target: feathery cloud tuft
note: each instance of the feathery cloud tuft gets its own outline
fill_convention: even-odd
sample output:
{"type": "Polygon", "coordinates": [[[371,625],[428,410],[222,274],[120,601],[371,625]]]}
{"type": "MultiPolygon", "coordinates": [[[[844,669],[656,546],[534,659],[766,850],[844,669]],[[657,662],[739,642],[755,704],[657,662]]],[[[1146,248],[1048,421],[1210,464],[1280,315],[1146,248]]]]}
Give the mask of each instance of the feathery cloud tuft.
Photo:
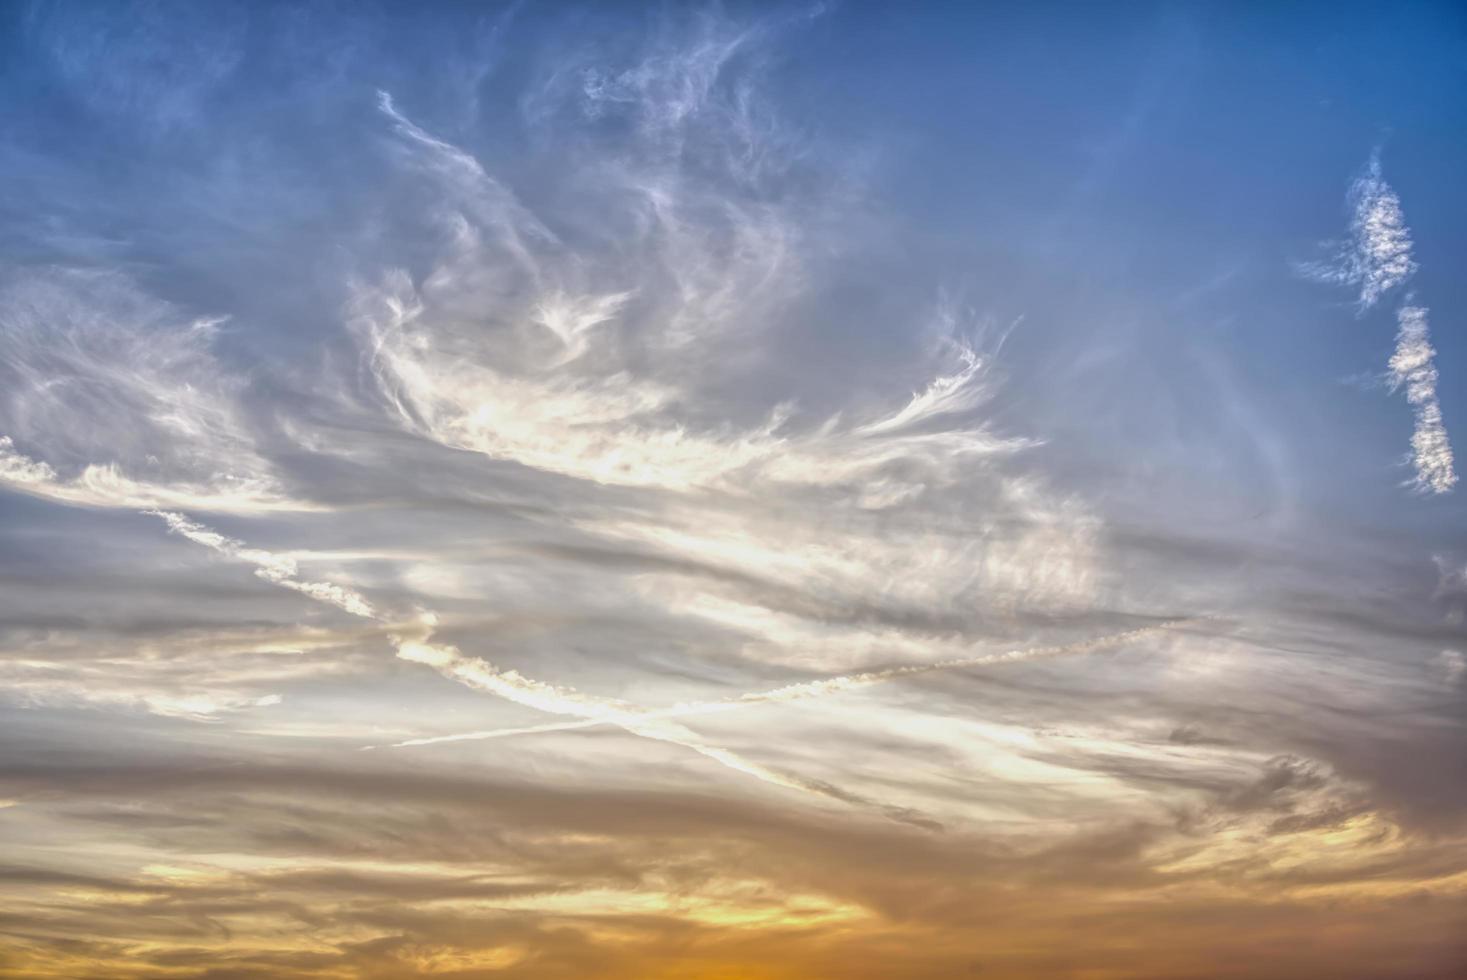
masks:
{"type": "Polygon", "coordinates": [[[1384,295],[1402,284],[1413,275],[1417,267],[1412,257],[1412,240],[1397,193],[1383,178],[1378,152],[1351,185],[1347,197],[1351,213],[1351,238],[1332,260],[1304,266],[1305,273],[1321,281],[1359,287],[1358,305],[1362,311],[1375,305],[1384,295]]]}

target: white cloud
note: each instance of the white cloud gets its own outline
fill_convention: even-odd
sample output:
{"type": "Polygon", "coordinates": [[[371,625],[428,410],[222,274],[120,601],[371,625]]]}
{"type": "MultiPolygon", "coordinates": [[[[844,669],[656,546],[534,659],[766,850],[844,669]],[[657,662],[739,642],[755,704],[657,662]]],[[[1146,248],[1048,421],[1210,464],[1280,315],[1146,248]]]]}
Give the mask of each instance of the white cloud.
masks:
{"type": "MultiPolygon", "coordinates": [[[[1307,266],[1304,272],[1320,280],[1359,286],[1360,311],[1373,307],[1382,296],[1404,283],[1416,271],[1410,231],[1406,225],[1398,196],[1384,179],[1378,153],[1372,157],[1363,173],[1352,183],[1348,197],[1352,211],[1351,242],[1332,262],[1307,266]]],[[[1389,362],[1389,380],[1393,390],[1404,387],[1415,416],[1410,458],[1416,472],[1412,484],[1416,489],[1440,494],[1448,492],[1457,481],[1453,456],[1436,392],[1437,372],[1433,362],[1435,352],[1430,343],[1426,308],[1408,303],[1399,309],[1396,348],[1389,362]]]]}
{"type": "MultiPolygon", "coordinates": [[[[1009,453],[1026,446],[1025,440],[1000,437],[967,419],[935,427],[982,404],[992,392],[985,382],[985,360],[969,346],[955,345],[958,371],[939,377],[900,410],[854,426],[835,419],[807,432],[791,431],[788,406],[776,406],[761,423],[741,430],[726,425],[695,427],[676,415],[697,402],[697,393],[673,376],[649,381],[614,363],[599,370],[570,370],[561,351],[545,365],[513,375],[492,365],[487,351],[466,350],[435,323],[432,306],[402,273],[393,273],[377,288],[360,290],[352,326],[366,346],[370,365],[384,398],[404,426],[441,444],[596,483],[677,490],[746,484],[751,478],[814,486],[851,485],[867,507],[881,508],[916,496],[927,482],[946,480],[965,457],[1009,453]],[[883,470],[904,465],[925,472],[895,483],[883,470]]],[[[580,329],[567,329],[566,352],[584,353],[590,343],[585,331],[623,303],[626,293],[583,300],[566,313],[561,296],[550,297],[562,310],[556,317],[580,316],[580,329]]],[[[535,322],[546,322],[543,302],[532,313],[535,322]]]]}
{"type": "Polygon", "coordinates": [[[371,604],[356,591],[328,582],[305,581],[298,578],[298,564],[290,557],[246,546],[242,543],[189,520],[183,514],[155,510],[149,512],[164,520],[172,532],[224,555],[257,566],[256,574],[274,584],[300,592],[318,601],[335,606],[355,616],[372,619],[378,618],[371,604]]]}
{"type": "Polygon", "coordinates": [[[128,683],[121,678],[79,674],[74,668],[68,671],[69,677],[57,676],[44,677],[8,664],[2,671],[6,681],[6,696],[28,707],[75,706],[143,711],[156,716],[199,722],[217,721],[224,716],[279,704],[282,699],[279,695],[249,696],[222,689],[210,689],[198,686],[187,692],[170,692],[128,683]]]}
{"type": "Polygon", "coordinates": [[[0,481],[24,492],[84,506],[143,508],[157,506],[240,512],[311,508],[285,497],[268,462],[260,455],[239,403],[242,384],[216,361],[210,348],[223,320],[192,318],[149,296],[120,274],[51,269],[10,275],[0,282],[0,481]],[[16,444],[43,449],[46,459],[35,459],[18,449],[16,444]]]}
{"type": "Polygon", "coordinates": [[[1444,424],[1436,390],[1438,374],[1434,364],[1434,350],[1429,341],[1428,310],[1418,306],[1404,306],[1398,312],[1399,329],[1396,349],[1389,362],[1391,386],[1393,390],[1403,387],[1414,410],[1415,421],[1411,457],[1416,473],[1413,483],[1417,488],[1435,493],[1447,493],[1457,481],[1452,450],[1444,424]]]}
{"type": "Polygon", "coordinates": [[[49,464],[31,458],[17,451],[10,436],[0,436],[0,481],[13,490],[76,506],[143,510],[164,507],[234,513],[263,513],[275,511],[308,511],[318,509],[314,504],[281,496],[272,479],[222,476],[208,483],[156,482],[134,479],[124,474],[117,464],[87,464],[72,478],[63,480],[49,464]]]}
{"type": "Polygon", "coordinates": [[[1383,295],[1404,283],[1417,270],[1412,255],[1412,241],[1397,194],[1383,178],[1379,154],[1372,156],[1364,171],[1351,185],[1347,199],[1351,209],[1351,240],[1333,260],[1306,266],[1304,272],[1319,280],[1359,287],[1359,305],[1362,310],[1373,306],[1383,295]]]}
{"type": "Polygon", "coordinates": [[[980,404],[988,392],[980,382],[984,364],[983,358],[967,343],[957,343],[956,349],[961,368],[953,374],[940,376],[932,380],[924,391],[914,394],[907,406],[894,414],[862,426],[856,430],[859,435],[878,435],[901,430],[941,416],[968,411],[980,404]]]}

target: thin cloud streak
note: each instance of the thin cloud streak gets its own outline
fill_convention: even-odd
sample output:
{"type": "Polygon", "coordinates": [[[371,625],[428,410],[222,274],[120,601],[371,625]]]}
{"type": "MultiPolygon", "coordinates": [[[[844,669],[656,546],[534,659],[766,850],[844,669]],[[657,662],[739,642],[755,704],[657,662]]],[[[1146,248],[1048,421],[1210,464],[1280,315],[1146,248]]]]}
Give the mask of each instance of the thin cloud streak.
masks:
{"type": "Polygon", "coordinates": [[[180,513],[153,510],[148,513],[163,520],[171,532],[231,558],[257,566],[256,574],[273,584],[299,592],[317,601],[335,606],[357,617],[372,619],[379,618],[370,603],[356,591],[328,582],[299,580],[297,563],[289,557],[245,546],[242,542],[229,538],[188,519],[180,513]]]}

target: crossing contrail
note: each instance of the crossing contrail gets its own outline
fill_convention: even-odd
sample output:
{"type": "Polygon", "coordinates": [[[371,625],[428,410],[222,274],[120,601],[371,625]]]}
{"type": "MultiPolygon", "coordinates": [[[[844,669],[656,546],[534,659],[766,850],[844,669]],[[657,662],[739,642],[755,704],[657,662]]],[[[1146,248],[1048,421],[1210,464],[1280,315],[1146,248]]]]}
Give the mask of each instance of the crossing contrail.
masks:
{"type": "MultiPolygon", "coordinates": [[[[1161,632],[1204,621],[1210,617],[1189,617],[1073,643],[1009,651],[857,673],[795,684],[714,701],[684,702],[662,709],[649,710],[637,717],[641,722],[717,714],[759,704],[795,701],[823,697],[923,674],[1079,654],[1121,644],[1161,632]]],[[[390,747],[405,747],[577,730],[617,722],[608,718],[586,717],[576,721],[515,728],[504,728],[406,740],[390,747]]]]}

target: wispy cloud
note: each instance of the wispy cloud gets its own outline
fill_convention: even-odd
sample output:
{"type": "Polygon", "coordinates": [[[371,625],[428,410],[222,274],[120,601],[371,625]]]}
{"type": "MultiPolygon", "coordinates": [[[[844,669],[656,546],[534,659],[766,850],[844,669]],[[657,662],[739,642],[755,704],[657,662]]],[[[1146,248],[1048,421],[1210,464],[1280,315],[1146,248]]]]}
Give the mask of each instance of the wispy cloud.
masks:
{"type": "Polygon", "coordinates": [[[215,512],[240,513],[262,513],[276,511],[309,511],[319,508],[310,502],[291,499],[279,493],[275,482],[267,478],[236,478],[226,475],[208,482],[192,483],[185,481],[159,482],[131,478],[116,464],[85,464],[72,478],[64,479],[46,462],[34,459],[18,451],[11,436],[0,436],[0,478],[10,489],[73,505],[107,508],[144,509],[160,507],[178,507],[215,512]]]}
{"type": "Polygon", "coordinates": [[[218,362],[210,348],[224,322],[221,318],[193,318],[145,293],[122,274],[70,269],[11,271],[0,281],[0,375],[0,479],[17,489],[76,505],[146,508],[152,506],[240,512],[311,509],[311,504],[289,499],[260,451],[239,399],[241,381],[218,362]],[[16,440],[45,451],[46,460],[37,460],[18,450],[16,440]]]}
{"type": "Polygon", "coordinates": [[[684,747],[727,768],[766,783],[856,805],[874,807],[900,820],[920,819],[904,808],[889,806],[823,782],[760,764],[724,747],[709,743],[691,730],[670,720],[676,714],[646,709],[620,701],[591,696],[560,686],[528,678],[517,671],[501,669],[479,658],[467,657],[452,645],[431,642],[435,620],[430,613],[419,618],[418,624],[393,633],[400,658],[426,664],[469,687],[492,693],[508,701],[551,714],[568,715],[582,720],[568,726],[574,728],[607,723],[635,736],[684,747]]]}
{"type": "MultiPolygon", "coordinates": [[[[736,489],[746,493],[761,484],[851,488],[863,506],[879,510],[918,496],[933,482],[949,481],[971,458],[1016,452],[1031,442],[997,434],[973,413],[992,396],[990,352],[975,348],[951,310],[940,311],[948,331],[944,372],[895,412],[867,407],[855,417],[796,422],[793,403],[773,403],[756,423],[733,426],[703,394],[732,337],[759,332],[767,304],[798,282],[804,261],[790,209],[771,188],[695,184],[660,173],[655,162],[612,172],[590,162],[581,178],[601,187],[608,200],[624,200],[629,213],[606,218],[602,234],[628,236],[618,250],[638,252],[646,262],[629,266],[621,254],[570,253],[467,152],[420,129],[383,93],[380,104],[439,198],[449,231],[435,269],[419,283],[397,268],[356,286],[347,314],[383,401],[406,428],[440,444],[595,483],[667,490],[736,489]],[[492,309],[493,332],[463,330],[462,310],[492,309]],[[598,277],[616,285],[590,291],[584,282],[598,277]],[[612,329],[621,317],[636,322],[636,329],[612,329]]],[[[657,111],[659,135],[669,126],[690,127],[706,99],[706,80],[653,90],[685,104],[657,111]]]]}
{"type": "MultiPolygon", "coordinates": [[[[668,708],[647,710],[642,717],[653,720],[716,714],[762,704],[793,702],[836,695],[883,683],[940,672],[961,670],[1083,654],[1141,640],[1163,631],[1201,622],[1197,620],[1178,620],[1068,644],[1022,649],[863,672],[798,683],[764,691],[748,693],[715,701],[678,704],[668,708]]],[[[527,727],[490,730],[405,740],[395,743],[394,747],[420,746],[441,743],[479,740],[584,729],[607,723],[602,719],[588,718],[579,722],[527,727]]]]}

